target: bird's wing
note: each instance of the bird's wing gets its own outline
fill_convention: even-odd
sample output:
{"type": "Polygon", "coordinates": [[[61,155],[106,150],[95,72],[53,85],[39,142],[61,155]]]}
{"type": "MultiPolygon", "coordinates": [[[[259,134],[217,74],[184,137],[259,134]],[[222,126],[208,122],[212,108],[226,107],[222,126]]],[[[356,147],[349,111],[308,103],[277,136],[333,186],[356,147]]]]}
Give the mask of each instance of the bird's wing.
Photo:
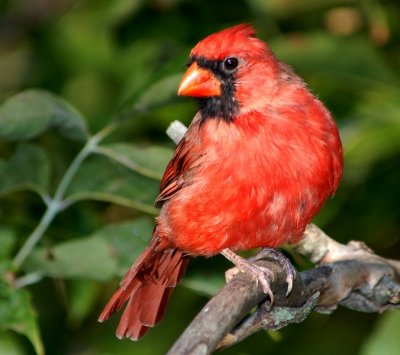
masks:
{"type": "Polygon", "coordinates": [[[201,154],[199,153],[198,140],[193,131],[197,128],[192,124],[185,136],[180,142],[177,147],[173,157],[167,166],[162,179],[160,187],[160,193],[155,201],[156,207],[160,207],[171,198],[186,185],[190,184],[191,170],[197,166],[197,161],[201,154]]]}

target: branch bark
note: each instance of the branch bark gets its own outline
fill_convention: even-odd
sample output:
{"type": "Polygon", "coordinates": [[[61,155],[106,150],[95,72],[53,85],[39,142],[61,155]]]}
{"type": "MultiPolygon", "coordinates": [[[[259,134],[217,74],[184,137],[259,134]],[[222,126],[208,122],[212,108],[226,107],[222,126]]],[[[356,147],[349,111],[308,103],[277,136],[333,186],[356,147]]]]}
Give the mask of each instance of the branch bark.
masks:
{"type": "MultiPolygon", "coordinates": [[[[238,270],[230,271],[226,285],[210,300],[195,318],[168,352],[169,355],[190,354],[201,355],[232,346],[261,329],[279,329],[289,324],[302,322],[313,311],[324,313],[331,313],[340,305],[362,312],[383,312],[387,309],[400,309],[400,261],[385,259],[375,254],[362,242],[351,241],[346,245],[334,241],[315,225],[311,224],[306,229],[304,239],[294,246],[295,250],[317,264],[316,268],[304,271],[298,274],[290,296],[286,296],[287,285],[285,279],[286,275],[280,266],[269,260],[259,260],[258,262],[272,271],[275,276],[271,286],[276,299],[272,307],[259,285],[238,270]],[[256,305],[257,309],[254,313],[248,314],[256,305]]],[[[168,134],[177,144],[185,131],[185,127],[176,121],[168,130],[168,134]]]]}

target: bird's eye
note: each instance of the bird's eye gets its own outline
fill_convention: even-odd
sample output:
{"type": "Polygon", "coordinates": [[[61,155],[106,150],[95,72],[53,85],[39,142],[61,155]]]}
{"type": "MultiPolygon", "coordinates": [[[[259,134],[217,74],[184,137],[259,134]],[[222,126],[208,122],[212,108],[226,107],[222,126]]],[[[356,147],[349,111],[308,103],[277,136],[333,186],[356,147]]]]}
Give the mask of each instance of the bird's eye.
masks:
{"type": "Polygon", "coordinates": [[[239,63],[238,59],[234,57],[230,57],[226,59],[225,59],[223,63],[224,68],[229,71],[236,69],[239,63]]]}

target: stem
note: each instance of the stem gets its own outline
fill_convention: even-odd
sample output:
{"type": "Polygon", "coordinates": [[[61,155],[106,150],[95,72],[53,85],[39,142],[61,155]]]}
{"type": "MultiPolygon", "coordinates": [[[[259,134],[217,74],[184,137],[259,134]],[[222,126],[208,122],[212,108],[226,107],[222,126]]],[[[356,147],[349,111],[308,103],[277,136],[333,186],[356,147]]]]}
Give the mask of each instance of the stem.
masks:
{"type": "Polygon", "coordinates": [[[56,215],[58,210],[53,203],[50,203],[45,213],[37,226],[28,238],[24,245],[19,251],[15,257],[13,261],[14,266],[17,270],[20,267],[26,258],[31,252],[34,247],[38,242],[41,238],[56,215]]]}
{"type": "Polygon", "coordinates": [[[58,186],[55,192],[54,196],[52,200],[54,202],[61,202],[62,199],[72,179],[83,162],[90,153],[91,153],[98,142],[93,139],[95,136],[89,139],[85,145],[72,162],[65,173],[58,186]]]}
{"type": "Polygon", "coordinates": [[[110,134],[118,125],[114,123],[106,127],[90,138],[88,140],[82,149],[74,159],[68,168],[60,182],[55,192],[54,197],[47,200],[47,208],[38,225],[37,226],[28,238],[13,260],[14,268],[19,269],[20,267],[36,245],[40,240],[56,216],[64,207],[62,199],[63,199],[66,191],[77,171],[87,156],[91,154],[96,148],[100,141],[110,134]]]}
{"type": "Polygon", "coordinates": [[[17,288],[22,288],[27,286],[38,282],[44,278],[44,274],[41,272],[35,272],[28,274],[21,277],[15,280],[14,285],[17,288]]]}

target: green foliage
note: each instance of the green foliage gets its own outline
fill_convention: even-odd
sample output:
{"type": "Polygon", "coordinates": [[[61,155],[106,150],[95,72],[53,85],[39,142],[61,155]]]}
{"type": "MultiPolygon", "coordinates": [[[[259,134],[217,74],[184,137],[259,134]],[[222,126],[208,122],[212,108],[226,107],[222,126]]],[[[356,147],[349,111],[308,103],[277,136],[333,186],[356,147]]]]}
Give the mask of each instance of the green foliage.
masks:
{"type": "MultiPolygon", "coordinates": [[[[176,98],[176,91],[190,48],[207,34],[239,22],[252,22],[279,58],[293,66],[331,110],[339,124],[345,151],[345,174],[340,189],[315,221],[337,240],[364,239],[380,254],[399,259],[400,231],[398,202],[400,198],[400,113],[398,28],[400,9],[395,1],[379,2],[291,1],[234,0],[229,3],[196,0],[174,1],[78,1],[48,2],[45,11],[35,2],[28,6],[19,1],[0,5],[2,14],[0,64],[0,354],[57,353],[140,353],[153,354],[165,352],[204,301],[221,287],[226,266],[219,258],[194,260],[182,284],[174,293],[166,319],[139,343],[121,342],[114,338],[114,324],[99,325],[95,320],[118,281],[145,246],[151,234],[157,212],[153,205],[163,172],[172,154],[172,143],[164,136],[168,122],[178,119],[188,124],[195,111],[194,107],[176,98]]],[[[312,317],[298,326],[285,328],[275,342],[261,333],[225,353],[259,354],[261,346],[266,352],[319,354],[324,343],[324,354],[353,354],[398,353],[400,348],[393,329],[398,329],[398,313],[386,314],[375,322],[371,317],[346,311],[335,313],[328,318],[312,317]]]]}
{"type": "Polygon", "coordinates": [[[17,141],[34,138],[49,128],[54,127],[58,129],[60,134],[71,139],[75,139],[84,140],[87,135],[86,122],[82,116],[64,100],[50,93],[39,90],[28,90],[17,94],[4,101],[0,108],[0,138],[8,140],[17,141]]]}
{"type": "Polygon", "coordinates": [[[131,207],[149,213],[157,213],[153,206],[153,202],[157,194],[159,184],[154,180],[138,174],[124,167],[103,158],[94,158],[83,163],[76,176],[73,180],[67,192],[66,202],[70,203],[85,200],[94,200],[105,201],[131,207]]]}
{"type": "Polygon", "coordinates": [[[396,354],[400,348],[400,341],[397,330],[399,329],[400,323],[400,312],[390,312],[382,316],[377,325],[377,326],[371,336],[365,344],[361,353],[363,355],[373,355],[378,353],[383,355],[387,355],[396,354]]]}
{"type": "Polygon", "coordinates": [[[43,275],[58,278],[76,278],[80,277],[85,278],[102,281],[109,279],[115,272],[116,264],[109,256],[107,244],[103,241],[96,238],[86,238],[82,240],[75,240],[59,244],[50,250],[43,248],[37,250],[32,253],[26,263],[27,270],[40,270],[43,275]]]}
{"type": "Polygon", "coordinates": [[[32,343],[38,355],[39,354],[44,354],[43,344],[42,344],[39,333],[39,329],[36,316],[32,308],[29,292],[22,289],[15,289],[7,278],[7,275],[12,276],[7,272],[8,267],[3,262],[0,266],[2,273],[0,277],[0,329],[11,329],[19,333],[27,336],[32,343]]]}
{"type": "Polygon", "coordinates": [[[34,191],[40,195],[45,197],[49,185],[50,171],[49,160],[45,151],[39,145],[24,143],[20,143],[13,154],[8,161],[0,160],[0,179],[3,183],[0,187],[0,195],[5,195],[20,190],[30,190],[34,191]]]}
{"type": "Polygon", "coordinates": [[[105,281],[110,279],[114,276],[120,276],[124,274],[131,265],[132,259],[136,258],[146,245],[153,227],[151,219],[142,217],[134,220],[108,226],[96,231],[91,235],[79,239],[58,243],[55,247],[49,248],[38,248],[31,253],[24,266],[25,271],[29,273],[40,271],[43,275],[51,277],[72,279],[77,278],[85,278],[91,280],[105,281]]]}
{"type": "Polygon", "coordinates": [[[15,236],[12,229],[4,228],[5,227],[0,227],[0,260],[3,260],[7,258],[11,253],[15,244],[15,236]]]}
{"type": "Polygon", "coordinates": [[[346,173],[348,178],[359,179],[363,178],[373,166],[381,160],[396,156],[400,150],[400,103],[396,98],[400,96],[400,91],[394,87],[387,87],[379,86],[375,90],[366,92],[363,104],[355,107],[352,117],[363,117],[363,120],[355,120],[345,128],[343,136],[347,148],[346,155],[346,161],[349,167],[346,173]]]}
{"type": "Polygon", "coordinates": [[[129,169],[147,177],[160,180],[166,167],[166,163],[171,157],[174,152],[170,149],[160,146],[136,147],[134,145],[123,143],[113,143],[115,144],[104,145],[96,151],[103,154],[116,161],[117,161],[129,169]]]}
{"type": "MultiPolygon", "coordinates": [[[[0,281],[0,324],[3,329],[11,329],[27,336],[31,341],[37,353],[42,354],[44,350],[36,320],[27,290],[19,288],[47,277],[72,281],[73,288],[70,319],[80,323],[92,308],[89,304],[95,300],[96,294],[92,281],[107,281],[126,272],[135,257],[143,250],[152,231],[152,222],[140,215],[133,220],[107,226],[94,232],[91,236],[56,243],[49,246],[37,247],[56,216],[64,209],[80,201],[95,200],[128,207],[140,212],[154,214],[158,211],[152,205],[157,195],[159,182],[172,151],[160,146],[137,146],[123,142],[117,142],[100,145],[101,141],[122,125],[122,121],[111,123],[96,135],[89,137],[85,119],[72,106],[56,95],[40,90],[28,90],[9,97],[0,108],[0,134],[5,140],[18,142],[9,158],[0,161],[0,197],[26,190],[34,191],[43,198],[47,210],[11,263],[10,258],[16,243],[11,226],[0,230],[1,261],[5,263],[0,281]],[[56,185],[54,195],[50,188],[52,168],[51,149],[44,144],[22,142],[43,136],[50,128],[55,128],[61,137],[83,141],[81,152],[72,161],[56,185]],[[26,275],[14,281],[7,280],[6,275],[14,276],[21,266],[26,275]],[[87,298],[79,299],[76,292],[87,292],[87,298]],[[78,282],[83,279],[86,283],[78,282]]],[[[147,111],[168,103],[177,85],[177,75],[161,80],[133,102],[133,113],[147,111]],[[156,89],[161,89],[164,95],[153,95],[156,89]]]]}

